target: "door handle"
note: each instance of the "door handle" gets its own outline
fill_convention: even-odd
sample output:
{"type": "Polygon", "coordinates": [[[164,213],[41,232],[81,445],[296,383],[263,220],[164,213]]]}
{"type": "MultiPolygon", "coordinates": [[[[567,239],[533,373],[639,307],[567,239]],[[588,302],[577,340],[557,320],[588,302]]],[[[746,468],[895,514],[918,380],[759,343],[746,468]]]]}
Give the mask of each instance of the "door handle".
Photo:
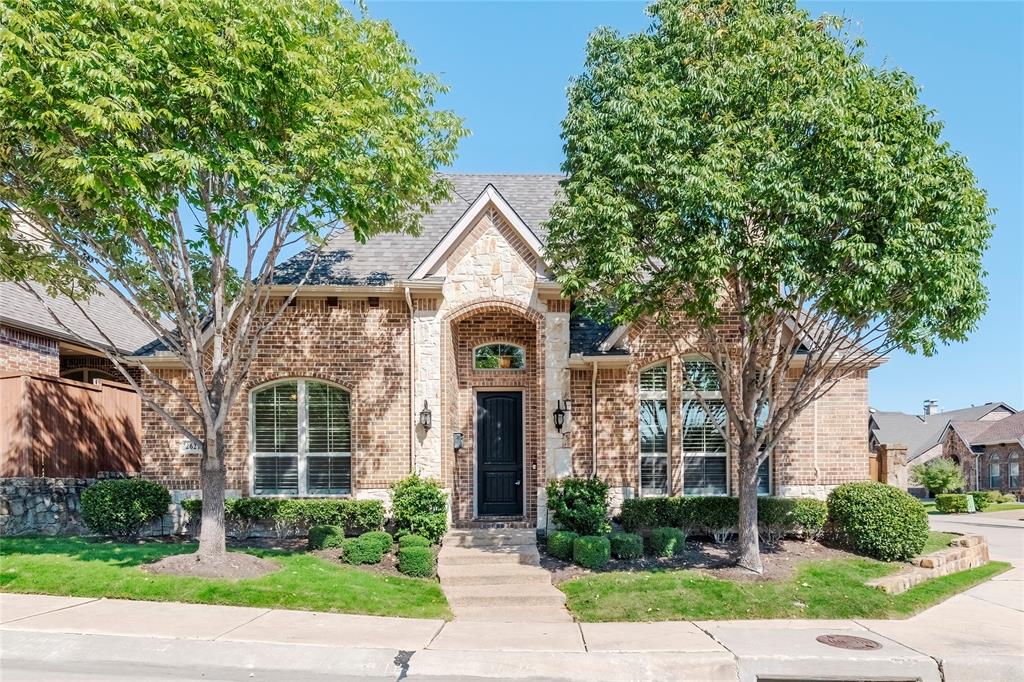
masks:
{"type": "Polygon", "coordinates": [[[516,486],[520,486],[521,484],[521,480],[516,480],[514,484],[516,486]]]}

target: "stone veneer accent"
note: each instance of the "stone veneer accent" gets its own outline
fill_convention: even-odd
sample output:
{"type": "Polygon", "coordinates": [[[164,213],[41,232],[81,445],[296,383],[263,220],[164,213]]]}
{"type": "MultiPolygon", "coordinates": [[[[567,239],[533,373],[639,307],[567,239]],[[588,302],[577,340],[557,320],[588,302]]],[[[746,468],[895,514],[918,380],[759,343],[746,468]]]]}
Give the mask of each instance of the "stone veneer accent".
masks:
{"type": "Polygon", "coordinates": [[[59,347],[55,339],[42,336],[5,326],[0,326],[0,373],[37,374],[57,376],[60,370],[59,347]]]}
{"type": "Polygon", "coordinates": [[[989,560],[989,548],[983,536],[977,535],[965,535],[953,541],[950,548],[912,559],[914,568],[870,581],[866,584],[891,594],[900,594],[927,580],[978,567],[987,564],[989,560]]]}

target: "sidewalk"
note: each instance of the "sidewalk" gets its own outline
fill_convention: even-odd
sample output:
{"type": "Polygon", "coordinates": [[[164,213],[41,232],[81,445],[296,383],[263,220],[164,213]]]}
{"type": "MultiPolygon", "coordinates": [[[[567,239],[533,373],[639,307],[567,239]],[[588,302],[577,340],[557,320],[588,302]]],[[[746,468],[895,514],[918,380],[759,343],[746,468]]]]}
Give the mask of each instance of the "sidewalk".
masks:
{"type": "Polygon", "coordinates": [[[390,618],[251,608],[10,594],[0,594],[0,671],[5,679],[111,679],[121,669],[135,679],[454,679],[636,680],[641,679],[750,680],[766,677],[801,679],[1024,680],[1024,576],[1018,568],[906,621],[758,621],[629,623],[488,623],[390,618]],[[822,634],[848,634],[875,640],[883,647],[867,651],[835,649],[815,640],[822,634]]]}

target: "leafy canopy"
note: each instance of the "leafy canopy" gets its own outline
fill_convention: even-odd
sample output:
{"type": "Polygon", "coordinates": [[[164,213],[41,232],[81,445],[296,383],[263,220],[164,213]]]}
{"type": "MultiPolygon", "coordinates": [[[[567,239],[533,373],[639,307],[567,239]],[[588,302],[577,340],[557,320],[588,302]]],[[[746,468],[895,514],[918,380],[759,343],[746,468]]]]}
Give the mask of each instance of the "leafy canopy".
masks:
{"type": "Polygon", "coordinates": [[[926,463],[917,465],[911,468],[911,481],[925,487],[932,496],[939,494],[960,490],[967,486],[960,466],[951,460],[943,458],[936,458],[926,463]]]}
{"type": "Polygon", "coordinates": [[[941,139],[942,125],[918,99],[918,90],[908,73],[872,68],[838,17],[813,19],[790,0],[663,0],[649,6],[654,21],[646,33],[621,36],[608,29],[597,30],[588,42],[585,72],[570,85],[568,113],[563,123],[568,181],[551,221],[548,251],[567,292],[590,300],[595,311],[611,302],[620,323],[673,308],[707,325],[720,321],[722,289],[739,277],[747,294],[739,314],[752,323],[783,310],[815,308],[854,330],[881,319],[885,345],[931,353],[937,340],[962,340],[986,309],[981,258],[992,230],[985,198],[964,158],[941,139]]]}

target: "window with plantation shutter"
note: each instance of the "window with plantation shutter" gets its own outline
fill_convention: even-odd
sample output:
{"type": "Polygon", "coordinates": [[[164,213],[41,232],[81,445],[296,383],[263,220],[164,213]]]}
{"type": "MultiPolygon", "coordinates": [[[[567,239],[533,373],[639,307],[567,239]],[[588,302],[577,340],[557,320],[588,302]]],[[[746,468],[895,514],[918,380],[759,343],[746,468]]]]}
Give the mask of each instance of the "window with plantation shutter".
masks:
{"type": "Polygon", "coordinates": [[[721,397],[718,375],[713,365],[709,362],[697,360],[686,360],[683,367],[686,377],[682,415],[683,490],[685,495],[726,495],[728,491],[728,447],[724,432],[727,421],[725,404],[721,397]]]}
{"type": "Polygon", "coordinates": [[[640,496],[668,495],[669,414],[668,403],[668,365],[660,365],[640,372],[639,388],[640,392],[639,413],[640,471],[640,496]]]}
{"type": "Polygon", "coordinates": [[[253,495],[346,495],[351,493],[351,438],[350,395],[344,389],[322,382],[299,380],[276,383],[252,393],[253,495]]]}

